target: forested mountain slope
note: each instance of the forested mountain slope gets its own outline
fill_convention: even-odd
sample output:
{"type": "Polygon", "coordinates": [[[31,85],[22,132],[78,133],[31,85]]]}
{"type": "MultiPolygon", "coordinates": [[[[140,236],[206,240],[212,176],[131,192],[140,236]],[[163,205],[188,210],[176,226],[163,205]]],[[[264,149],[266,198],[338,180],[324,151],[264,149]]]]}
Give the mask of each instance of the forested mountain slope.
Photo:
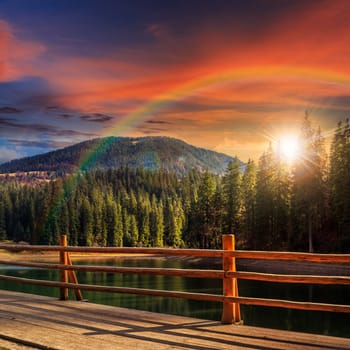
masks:
{"type": "Polygon", "coordinates": [[[164,170],[173,171],[177,173],[186,173],[192,169],[202,171],[206,170],[216,174],[221,174],[225,172],[228,164],[233,158],[224,154],[193,146],[179,140],[167,137],[142,137],[138,138],[124,137],[109,137],[82,142],[72,146],[43,154],[11,161],[0,165],[0,173],[6,173],[36,171],[54,171],[60,174],[69,173],[79,169],[83,170],[115,168],[122,166],[132,168],[138,168],[142,167],[151,170],[164,170]]]}

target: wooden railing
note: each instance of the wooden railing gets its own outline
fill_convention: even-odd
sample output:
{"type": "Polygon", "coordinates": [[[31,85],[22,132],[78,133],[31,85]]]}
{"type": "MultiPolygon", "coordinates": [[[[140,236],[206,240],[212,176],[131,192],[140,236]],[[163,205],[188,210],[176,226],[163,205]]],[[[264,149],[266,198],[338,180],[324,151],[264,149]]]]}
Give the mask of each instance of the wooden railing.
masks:
{"type": "Polygon", "coordinates": [[[60,300],[68,300],[68,289],[73,289],[77,300],[82,300],[82,290],[105,292],[134,294],[156,296],[181,298],[195,300],[219,302],[223,303],[222,323],[237,323],[241,322],[240,304],[278,307],[295,309],[350,313],[350,305],[331,304],[247,297],[239,297],[237,279],[244,279],[285,283],[332,284],[350,285],[350,276],[326,276],[269,274],[265,273],[236,271],[236,259],[253,259],[303,261],[323,263],[350,263],[350,254],[321,254],[281,252],[243,251],[235,250],[235,241],[233,235],[223,235],[223,250],[149,248],[105,247],[67,247],[67,237],[63,235],[59,246],[48,246],[14,245],[0,244],[0,249],[5,249],[9,251],[27,250],[25,251],[59,252],[59,264],[36,262],[25,262],[10,260],[0,260],[0,264],[7,265],[37,268],[55,269],[60,271],[60,281],[37,280],[4,275],[0,275],[1,280],[60,288],[60,300]],[[137,288],[79,284],[74,271],[104,272],[130,274],[147,274],[196,278],[223,279],[223,295],[137,288]],[[174,256],[222,258],[222,270],[181,269],[166,268],[146,268],[103,266],[72,265],[70,253],[78,253],[115,254],[119,253],[128,254],[135,254],[140,253],[144,254],[174,256]]]}

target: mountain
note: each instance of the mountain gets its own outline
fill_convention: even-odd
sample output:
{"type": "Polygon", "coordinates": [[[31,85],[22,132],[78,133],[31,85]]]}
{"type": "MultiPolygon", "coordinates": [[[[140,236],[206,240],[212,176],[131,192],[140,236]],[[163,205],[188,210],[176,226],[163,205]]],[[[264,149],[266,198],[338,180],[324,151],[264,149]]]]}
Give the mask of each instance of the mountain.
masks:
{"type": "Polygon", "coordinates": [[[213,173],[220,174],[224,173],[229,162],[235,159],[224,154],[193,146],[177,139],[166,137],[107,137],[83,142],[68,147],[43,154],[10,161],[0,165],[0,173],[11,173],[20,172],[43,171],[55,172],[58,174],[70,173],[80,169],[83,171],[98,168],[102,169],[115,168],[122,166],[134,168],[141,167],[152,170],[162,169],[174,171],[178,173],[185,173],[192,169],[203,171],[207,170],[213,173]]]}

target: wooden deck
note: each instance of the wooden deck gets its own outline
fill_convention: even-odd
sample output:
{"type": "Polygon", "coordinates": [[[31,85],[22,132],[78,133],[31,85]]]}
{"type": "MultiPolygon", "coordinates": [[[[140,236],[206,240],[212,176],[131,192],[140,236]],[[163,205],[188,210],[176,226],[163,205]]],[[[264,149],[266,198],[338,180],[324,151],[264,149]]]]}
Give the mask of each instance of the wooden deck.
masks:
{"type": "Polygon", "coordinates": [[[350,339],[260,328],[238,325],[223,325],[219,322],[147,312],[74,301],[62,301],[52,298],[28,294],[4,291],[0,291],[0,349],[45,349],[82,350],[87,349],[158,350],[173,349],[200,350],[261,349],[265,350],[280,349],[312,349],[316,350],[335,349],[350,349],[350,339]]]}

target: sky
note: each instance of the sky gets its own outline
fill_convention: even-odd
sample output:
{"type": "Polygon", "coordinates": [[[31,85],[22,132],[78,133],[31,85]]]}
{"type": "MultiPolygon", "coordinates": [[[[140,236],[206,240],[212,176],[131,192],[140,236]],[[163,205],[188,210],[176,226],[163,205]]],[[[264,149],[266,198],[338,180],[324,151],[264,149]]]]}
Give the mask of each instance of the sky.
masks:
{"type": "Polygon", "coordinates": [[[315,126],[320,126],[324,135],[331,137],[338,122],[350,116],[350,0],[226,0],[127,0],[0,0],[0,163],[13,159],[42,153],[93,138],[108,136],[168,136],[181,139],[191,144],[235,156],[242,160],[257,159],[268,146],[269,141],[275,141],[290,133],[298,133],[306,110],[315,126]]]}

